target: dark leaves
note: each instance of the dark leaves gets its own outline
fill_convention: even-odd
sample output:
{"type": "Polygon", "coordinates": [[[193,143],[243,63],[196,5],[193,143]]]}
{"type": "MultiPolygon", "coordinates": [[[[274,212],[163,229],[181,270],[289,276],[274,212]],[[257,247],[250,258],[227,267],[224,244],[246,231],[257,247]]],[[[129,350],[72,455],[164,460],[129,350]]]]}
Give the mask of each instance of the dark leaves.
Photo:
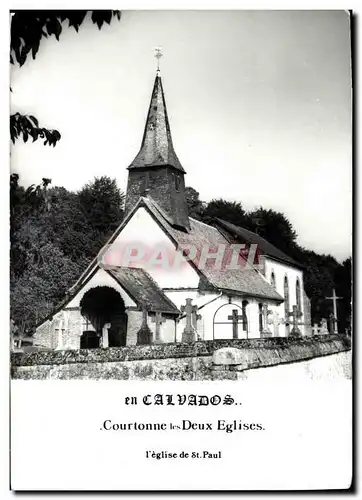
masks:
{"type": "Polygon", "coordinates": [[[40,127],[37,119],[33,116],[20,115],[22,114],[18,113],[10,116],[10,136],[13,143],[22,136],[24,143],[28,141],[29,136],[33,138],[33,142],[39,139],[44,139],[44,145],[55,146],[61,137],[60,133],[56,130],[50,130],[40,127]]]}
{"type": "Polygon", "coordinates": [[[21,66],[25,63],[30,52],[32,53],[32,57],[34,60],[39,50],[41,39],[54,35],[58,42],[62,29],[62,22],[68,20],[69,26],[74,28],[78,33],[79,28],[84,21],[88,11],[92,12],[91,17],[92,22],[100,29],[104,23],[110,24],[113,17],[121,18],[121,11],[99,10],[95,11],[63,10],[59,11],[55,10],[50,11],[23,10],[19,11],[15,11],[12,16],[11,29],[10,54],[10,61],[13,65],[16,60],[21,66]]]}

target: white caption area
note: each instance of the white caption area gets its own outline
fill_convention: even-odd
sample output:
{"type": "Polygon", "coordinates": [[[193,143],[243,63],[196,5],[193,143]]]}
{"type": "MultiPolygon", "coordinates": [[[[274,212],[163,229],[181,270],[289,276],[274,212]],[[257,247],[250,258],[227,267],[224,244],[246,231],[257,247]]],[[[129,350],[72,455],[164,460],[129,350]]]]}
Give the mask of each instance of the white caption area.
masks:
{"type": "Polygon", "coordinates": [[[189,382],[55,381],[11,381],[11,485],[14,490],[214,490],[313,489],[348,488],[351,480],[352,462],[352,423],[351,380],[292,382],[280,380],[277,385],[265,383],[261,386],[257,379],[248,381],[203,383],[189,382]],[[227,406],[166,406],[144,405],[141,398],[148,394],[184,394],[232,396],[238,404],[227,406]],[[117,423],[166,423],[168,429],[164,431],[112,431],[100,430],[105,419],[117,423]],[[146,458],[146,450],[167,453],[221,452],[222,459],[190,458],[156,459],[146,458]],[[224,420],[228,423],[260,423],[265,430],[224,432],[216,430],[218,420],[224,420]],[[212,423],[213,430],[169,430],[170,423],[182,426],[182,420],[188,420],[198,424],[212,423]],[[126,396],[137,397],[138,405],[126,406],[124,402],[126,396]]]}

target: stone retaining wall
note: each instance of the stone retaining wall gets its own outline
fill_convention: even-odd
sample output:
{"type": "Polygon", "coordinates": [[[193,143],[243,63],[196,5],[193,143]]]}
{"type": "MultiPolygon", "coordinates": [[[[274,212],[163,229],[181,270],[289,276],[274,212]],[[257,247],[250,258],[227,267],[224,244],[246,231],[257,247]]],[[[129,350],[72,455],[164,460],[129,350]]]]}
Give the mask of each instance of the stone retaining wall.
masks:
{"type": "Polygon", "coordinates": [[[11,369],[13,378],[22,379],[129,379],[151,380],[174,379],[180,380],[225,379],[237,379],[236,373],[251,369],[297,362],[351,350],[350,341],[346,336],[328,335],[315,337],[224,340],[209,341],[186,344],[179,343],[147,346],[130,346],[118,348],[62,351],[45,351],[26,353],[11,353],[11,369]],[[214,354],[221,349],[235,348],[241,361],[232,369],[228,366],[217,362],[214,354]]]}

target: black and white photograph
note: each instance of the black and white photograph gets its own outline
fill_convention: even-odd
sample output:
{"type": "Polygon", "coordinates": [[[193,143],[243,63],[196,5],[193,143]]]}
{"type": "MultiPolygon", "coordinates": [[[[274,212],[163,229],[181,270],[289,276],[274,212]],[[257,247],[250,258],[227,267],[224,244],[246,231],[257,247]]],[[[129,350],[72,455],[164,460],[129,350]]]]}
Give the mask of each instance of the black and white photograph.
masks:
{"type": "Polygon", "coordinates": [[[352,351],[353,327],[352,286],[352,12],[344,10],[12,10],[9,15],[10,65],[10,366],[12,410],[12,489],[213,490],[274,490],[349,489],[352,481],[352,351]],[[64,421],[60,433],[78,450],[68,464],[55,457],[63,483],[55,473],[40,475],[23,450],[33,447],[33,432],[25,433],[21,408],[31,396],[34,404],[27,423],[46,442],[51,430],[40,426],[39,418],[49,422],[52,414],[79,415],[97,412],[96,424],[85,423],[89,441],[97,433],[101,454],[115,453],[117,439],[131,450],[123,458],[125,475],[108,477],[117,466],[86,465],[90,478],[70,472],[80,452],[86,457],[89,444],[78,444],[64,421]],[[270,465],[282,422],[286,425],[280,464],[297,454],[296,465],[306,462],[303,477],[285,474],[275,464],[258,478],[258,449],[270,465]],[[250,475],[237,475],[227,485],[215,470],[226,466],[236,434],[249,450],[250,475]],[[195,480],[159,485],[158,474],[173,476],[180,465],[195,470],[195,480]],[[141,487],[127,471],[130,467],[150,468],[141,487]],[[326,433],[336,428],[335,451],[326,444],[326,433]],[[202,438],[210,448],[181,449],[202,438]],[[158,432],[170,448],[154,448],[158,432]],[[110,406],[117,393],[121,410],[110,406]],[[202,428],[205,415],[215,420],[202,428]],[[314,407],[301,416],[300,407],[314,407]],[[315,448],[315,457],[310,458],[309,444],[315,448]]]}

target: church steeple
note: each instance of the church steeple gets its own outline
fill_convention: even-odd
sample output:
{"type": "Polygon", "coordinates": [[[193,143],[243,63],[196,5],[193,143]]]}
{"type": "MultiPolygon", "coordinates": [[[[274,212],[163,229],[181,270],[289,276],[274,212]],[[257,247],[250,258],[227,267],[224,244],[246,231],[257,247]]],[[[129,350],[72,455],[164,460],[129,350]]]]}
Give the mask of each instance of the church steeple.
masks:
{"type": "MultiPolygon", "coordinates": [[[[189,223],[185,193],[184,170],[174,150],[160,73],[158,66],[140,150],[128,168],[129,173],[128,180],[125,210],[126,214],[137,202],[140,196],[148,196],[155,201],[166,214],[174,226],[189,229],[189,223]]],[[[159,58],[160,54],[155,56],[159,58]]]]}
{"type": "Polygon", "coordinates": [[[167,165],[171,166],[185,174],[185,172],[174,150],[166,106],[161,77],[158,70],[155,80],[150,104],[146,121],[141,147],[139,152],[127,170],[149,167],[157,167],[167,165]]]}

